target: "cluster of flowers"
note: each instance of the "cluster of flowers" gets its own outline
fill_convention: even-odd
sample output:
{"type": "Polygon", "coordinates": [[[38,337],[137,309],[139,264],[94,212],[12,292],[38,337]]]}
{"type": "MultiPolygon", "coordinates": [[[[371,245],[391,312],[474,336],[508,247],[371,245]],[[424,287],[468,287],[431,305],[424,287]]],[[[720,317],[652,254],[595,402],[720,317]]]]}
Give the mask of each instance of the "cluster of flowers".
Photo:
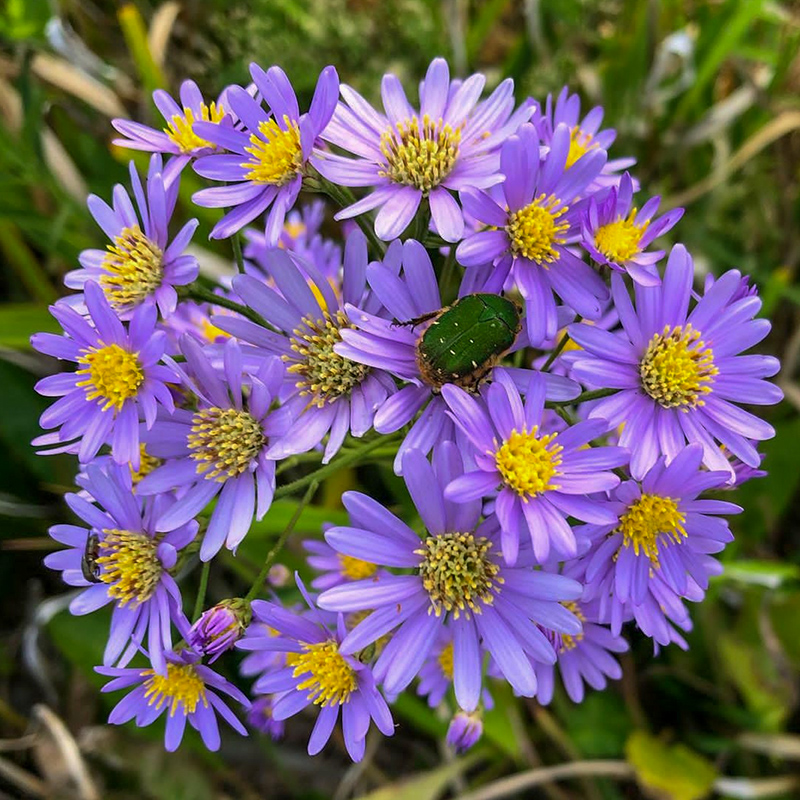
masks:
{"type": "Polygon", "coordinates": [[[742,510],[729,501],[705,495],[762,474],[756,445],[775,431],[740,405],[778,403],[776,358],[744,353],[769,333],[755,289],[734,269],[696,291],[692,257],[679,243],[666,255],[651,244],[680,220],[681,209],[657,217],[658,197],[636,205],[631,159],[608,160],[615,131],[601,128],[601,107],[583,116],[575,94],[516,104],[509,79],[483,100],[484,76],[451,81],[446,61],[435,59],[419,87],[419,110],[410,104],[396,75],[383,77],[381,113],[327,67],[304,114],[283,71],[252,66],[252,86],[230,88],[209,104],[191,81],[181,86],[180,100],[155,92],[164,130],[116,119],[120,146],[152,153],[144,183],[131,164],[131,194],[117,185],[111,205],[92,195],[88,206],[111,244],[84,252],[65,284],[77,291],[51,308],[65,333],[34,335],[34,348],[78,367],[41,380],[38,392],[59,398],[42,417],[44,452],[74,452],[80,460],[79,491],[65,498],[83,525],[56,525],[50,535],[66,548],[46,558],[78,592],[70,608],[75,615],[114,606],[102,673],[111,678],[105,690],[129,689],[109,720],[149,725],[166,710],[166,748],[178,747],[188,719],[210,749],[219,746],[218,715],[242,734],[247,731],[220,695],[246,707],[250,725],[278,737],[285,720],[309,706],[319,711],[307,749],[315,754],[327,743],[341,712],[344,741],[352,759],[361,759],[371,721],[387,736],[395,730],[389,703],[411,684],[435,707],[451,696],[450,743],[464,749],[480,737],[482,711],[491,705],[488,680],[505,680],[518,695],[551,701],[557,666],[567,693],[575,701],[621,674],[615,654],[627,649],[621,628],[630,621],[658,647],[678,643],[692,626],[685,601],[699,602],[720,565],[714,557],[732,538],[725,516],[742,510]],[[298,455],[318,453],[324,470],[388,457],[413,500],[419,520],[403,520],[374,498],[352,490],[341,496],[350,521],[305,544],[314,582],[296,581],[305,606],[285,607],[275,592],[264,601],[266,568],[245,596],[227,599],[188,619],[178,581],[225,548],[234,551],[274,501],[278,461],[301,475],[286,491],[316,485],[298,455]],[[202,177],[219,183],[193,195],[197,206],[226,209],[210,237],[233,238],[240,271],[212,289],[190,248],[196,220],[169,238],[181,173],[189,164],[202,177]],[[207,665],[233,646],[249,652],[240,669],[253,683],[254,702],[207,665]],[[301,190],[326,193],[338,207],[343,247],[320,233],[326,210],[321,201],[295,207],[301,190]],[[239,231],[265,216],[265,229],[245,229],[243,258],[239,231]],[[127,666],[144,653],[147,667],[127,666]]]}

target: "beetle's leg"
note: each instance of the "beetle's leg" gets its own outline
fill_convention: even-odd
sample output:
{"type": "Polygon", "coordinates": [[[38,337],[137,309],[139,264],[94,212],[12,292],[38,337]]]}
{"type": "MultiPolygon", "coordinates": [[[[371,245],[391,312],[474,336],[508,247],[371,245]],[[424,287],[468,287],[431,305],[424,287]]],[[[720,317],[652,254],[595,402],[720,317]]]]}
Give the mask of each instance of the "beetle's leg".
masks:
{"type": "Polygon", "coordinates": [[[391,324],[392,327],[415,327],[420,324],[432,319],[441,313],[441,310],[437,310],[406,321],[400,321],[394,320],[391,324]]]}

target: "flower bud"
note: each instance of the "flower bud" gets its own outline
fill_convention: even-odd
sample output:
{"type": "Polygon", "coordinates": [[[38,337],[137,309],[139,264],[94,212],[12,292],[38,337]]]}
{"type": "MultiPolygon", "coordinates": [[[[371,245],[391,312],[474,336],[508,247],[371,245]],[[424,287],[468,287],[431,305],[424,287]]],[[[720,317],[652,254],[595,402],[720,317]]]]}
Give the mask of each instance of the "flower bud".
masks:
{"type": "Polygon", "coordinates": [[[284,564],[274,564],[270,569],[267,576],[267,581],[269,585],[275,588],[281,588],[288,585],[292,577],[290,570],[284,564]]]}
{"type": "Polygon", "coordinates": [[[450,722],[446,737],[447,743],[459,753],[467,751],[480,740],[483,730],[483,726],[480,712],[476,711],[471,713],[459,710],[450,722]]]}
{"type": "Polygon", "coordinates": [[[253,702],[247,716],[247,720],[250,725],[261,732],[266,734],[276,741],[284,737],[284,722],[275,720],[273,716],[274,699],[272,695],[265,695],[256,698],[253,702]]]}
{"type": "Polygon", "coordinates": [[[187,643],[197,652],[211,657],[210,662],[215,661],[222,653],[231,648],[241,636],[251,621],[251,610],[249,602],[239,598],[224,600],[205,612],[191,627],[186,636],[187,643]]]}

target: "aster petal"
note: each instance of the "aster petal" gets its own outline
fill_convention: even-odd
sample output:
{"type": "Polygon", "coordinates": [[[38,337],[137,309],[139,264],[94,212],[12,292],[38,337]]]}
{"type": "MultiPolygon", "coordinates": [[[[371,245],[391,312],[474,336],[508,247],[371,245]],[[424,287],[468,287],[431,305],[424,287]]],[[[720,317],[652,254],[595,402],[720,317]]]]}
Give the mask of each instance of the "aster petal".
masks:
{"type": "Polygon", "coordinates": [[[385,241],[390,241],[400,236],[414,218],[422,198],[422,191],[410,186],[404,186],[396,188],[380,209],[375,219],[375,231],[379,238],[385,241]]]}

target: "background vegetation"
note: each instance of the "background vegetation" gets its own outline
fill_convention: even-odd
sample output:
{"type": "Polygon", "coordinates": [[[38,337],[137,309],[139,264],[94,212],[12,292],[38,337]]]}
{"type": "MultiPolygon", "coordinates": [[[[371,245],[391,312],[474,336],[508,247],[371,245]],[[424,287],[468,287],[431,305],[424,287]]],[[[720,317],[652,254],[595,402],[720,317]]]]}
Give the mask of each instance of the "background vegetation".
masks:
{"type": "MultiPolygon", "coordinates": [[[[800,3],[759,0],[517,0],[227,0],[115,3],[110,0],[5,0],[0,7],[0,731],[0,797],[139,798],[383,798],[490,797],[613,798],[652,796],[691,800],[713,792],[722,797],[798,797],[800,630],[799,388],[795,384],[800,347],[800,56],[800,3]],[[703,272],[739,267],[757,282],[774,327],[765,349],[782,358],[786,401],[769,415],[779,434],[764,447],[769,477],[749,483],[737,496],[747,512],[733,522],[737,540],[725,553],[726,572],[695,612],[688,654],[673,647],[654,659],[649,643],[634,636],[623,681],[575,706],[560,694],[549,709],[500,691],[482,743],[468,756],[457,760],[441,746],[446,722],[411,697],[396,706],[399,731],[392,741],[370,743],[366,762],[353,768],[336,746],[311,762],[305,754],[306,722],[290,726],[288,740],[276,745],[261,737],[226,740],[219,756],[206,753],[192,741],[172,757],[162,751],[159,731],[103,727],[109,705],[91,668],[99,662],[108,621],[101,614],[77,620],[67,614],[65,587],[41,565],[48,525],[68,518],[60,496],[73,484],[73,460],[36,457],[29,445],[46,402],[32,392],[35,380],[55,367],[27,347],[30,333],[53,328],[45,306],[64,292],[61,277],[100,236],[84,205],[89,190],[107,198],[129,155],[112,147],[110,117],[156,121],[149,93],[192,76],[208,95],[247,78],[247,62],[280,63],[307,100],[322,66],[333,62],[344,79],[375,100],[382,72],[393,69],[412,87],[437,53],[449,57],[457,73],[485,70],[492,86],[507,75],[516,79],[519,95],[542,97],[566,84],[606,110],[606,121],[619,131],[615,154],[637,156],[636,173],[648,191],[688,210],[674,233],[689,246],[703,272]],[[591,772],[585,761],[608,759],[611,778],[560,781],[542,765],[562,765],[567,775],[591,772]]],[[[293,509],[285,500],[250,534],[238,568],[260,561],[293,509]]],[[[322,503],[304,513],[302,533],[318,534],[321,521],[338,519],[337,497],[358,475],[331,478],[322,503]]],[[[180,215],[201,215],[201,245],[214,218],[185,202],[194,187],[188,170],[180,215]]],[[[212,598],[229,592],[224,573],[209,587],[212,598]]],[[[203,249],[199,257],[209,266],[230,254],[203,249]]]]}

